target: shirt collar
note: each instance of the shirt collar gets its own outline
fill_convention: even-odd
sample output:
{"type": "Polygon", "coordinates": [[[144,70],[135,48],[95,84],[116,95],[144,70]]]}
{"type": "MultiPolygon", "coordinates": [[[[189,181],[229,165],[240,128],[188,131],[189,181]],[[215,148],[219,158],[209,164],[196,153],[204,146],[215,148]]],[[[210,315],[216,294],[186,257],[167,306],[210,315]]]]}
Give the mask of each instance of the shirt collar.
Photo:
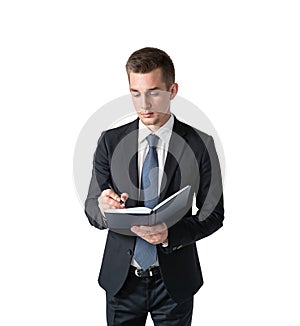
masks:
{"type": "MultiPolygon", "coordinates": [[[[174,124],[174,117],[172,113],[168,121],[153,134],[157,135],[160,139],[160,140],[166,143],[168,143],[170,139],[174,124]]],[[[143,143],[146,139],[147,136],[153,132],[145,125],[139,119],[139,134],[138,138],[139,144],[143,143]]]]}

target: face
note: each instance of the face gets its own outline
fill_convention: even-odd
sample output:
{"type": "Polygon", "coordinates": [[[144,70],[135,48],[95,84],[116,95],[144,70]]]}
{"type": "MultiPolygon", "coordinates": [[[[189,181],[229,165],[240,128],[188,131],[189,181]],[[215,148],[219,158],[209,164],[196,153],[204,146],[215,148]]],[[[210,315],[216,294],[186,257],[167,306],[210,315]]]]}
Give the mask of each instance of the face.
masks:
{"type": "Polygon", "coordinates": [[[168,120],[170,116],[170,102],[176,95],[178,90],[178,86],[175,82],[168,90],[162,79],[162,73],[160,67],[148,73],[143,74],[130,72],[129,76],[130,90],[134,106],[137,113],[142,122],[151,130],[155,131],[165,124],[168,120]]]}

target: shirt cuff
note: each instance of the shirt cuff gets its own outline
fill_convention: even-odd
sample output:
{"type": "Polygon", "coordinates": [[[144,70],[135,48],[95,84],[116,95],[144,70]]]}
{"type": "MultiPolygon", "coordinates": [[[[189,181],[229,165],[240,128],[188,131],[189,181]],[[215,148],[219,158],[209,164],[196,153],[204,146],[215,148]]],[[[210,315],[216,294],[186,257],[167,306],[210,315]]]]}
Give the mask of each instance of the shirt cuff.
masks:
{"type": "Polygon", "coordinates": [[[168,247],[168,243],[169,245],[168,240],[165,241],[161,243],[161,244],[163,248],[164,248],[168,247]]]}

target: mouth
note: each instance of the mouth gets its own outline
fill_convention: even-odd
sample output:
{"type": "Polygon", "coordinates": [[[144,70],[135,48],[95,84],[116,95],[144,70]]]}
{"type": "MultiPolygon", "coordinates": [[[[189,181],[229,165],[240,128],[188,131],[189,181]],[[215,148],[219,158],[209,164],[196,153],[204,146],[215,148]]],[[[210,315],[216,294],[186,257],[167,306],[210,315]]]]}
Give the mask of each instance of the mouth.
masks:
{"type": "Polygon", "coordinates": [[[141,117],[145,118],[149,118],[153,117],[154,113],[152,112],[148,112],[144,113],[140,113],[141,117]]]}

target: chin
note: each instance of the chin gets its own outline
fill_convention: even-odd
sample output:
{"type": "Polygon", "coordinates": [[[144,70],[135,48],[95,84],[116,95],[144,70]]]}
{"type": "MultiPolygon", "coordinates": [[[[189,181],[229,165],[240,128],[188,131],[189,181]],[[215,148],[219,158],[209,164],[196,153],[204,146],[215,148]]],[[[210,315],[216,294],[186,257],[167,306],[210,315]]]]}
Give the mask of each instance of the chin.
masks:
{"type": "Polygon", "coordinates": [[[141,118],[142,122],[146,125],[155,125],[159,124],[159,121],[156,120],[152,118],[151,119],[145,118],[141,118]]]}

